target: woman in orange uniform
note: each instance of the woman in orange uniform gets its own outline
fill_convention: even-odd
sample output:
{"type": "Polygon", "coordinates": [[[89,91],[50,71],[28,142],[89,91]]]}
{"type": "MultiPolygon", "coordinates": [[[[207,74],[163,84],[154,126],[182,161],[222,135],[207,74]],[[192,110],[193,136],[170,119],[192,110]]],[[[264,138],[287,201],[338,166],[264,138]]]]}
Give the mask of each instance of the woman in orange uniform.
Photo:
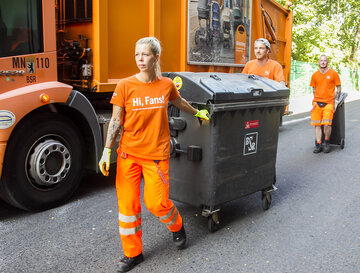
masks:
{"type": "Polygon", "coordinates": [[[140,199],[140,187],[141,173],[144,178],[144,202],[151,213],[155,215],[173,234],[173,240],[178,249],[184,248],[186,241],[186,235],[183,224],[183,220],[173,202],[169,200],[169,171],[170,137],[167,112],[168,101],[181,110],[194,115],[202,119],[208,119],[206,110],[197,110],[181,97],[171,79],[161,76],[159,61],[161,52],[160,42],[154,37],[146,37],[137,41],[135,51],[135,60],[140,72],[130,77],[120,80],[112,96],[113,111],[108,130],[105,147],[99,165],[101,171],[106,177],[109,173],[111,149],[122,127],[122,134],[118,150],[116,184],[119,212],[119,231],[125,256],[119,263],[118,272],[125,272],[130,270],[137,264],[143,261],[142,246],[141,208],[140,199]]]}

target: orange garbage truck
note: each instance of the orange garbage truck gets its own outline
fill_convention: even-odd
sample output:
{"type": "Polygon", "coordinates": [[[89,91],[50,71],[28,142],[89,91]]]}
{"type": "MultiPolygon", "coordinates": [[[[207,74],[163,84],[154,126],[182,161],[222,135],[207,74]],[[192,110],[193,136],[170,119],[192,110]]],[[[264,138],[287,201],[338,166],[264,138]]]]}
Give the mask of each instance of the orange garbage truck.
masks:
{"type": "Polygon", "coordinates": [[[38,211],[57,206],[67,200],[76,190],[86,169],[98,172],[97,164],[102,152],[105,137],[112,110],[109,101],[119,79],[138,72],[134,60],[134,44],[140,37],[155,36],[161,40],[163,49],[161,64],[163,71],[219,72],[236,73],[241,71],[246,61],[253,58],[252,44],[257,38],[264,37],[270,39],[272,48],[271,58],[276,60],[283,66],[286,79],[289,80],[291,44],[292,11],[271,0],[174,0],[170,1],[152,0],[120,1],[116,0],[14,0],[0,2],[0,193],[2,199],[12,205],[25,210],[38,211]]]}

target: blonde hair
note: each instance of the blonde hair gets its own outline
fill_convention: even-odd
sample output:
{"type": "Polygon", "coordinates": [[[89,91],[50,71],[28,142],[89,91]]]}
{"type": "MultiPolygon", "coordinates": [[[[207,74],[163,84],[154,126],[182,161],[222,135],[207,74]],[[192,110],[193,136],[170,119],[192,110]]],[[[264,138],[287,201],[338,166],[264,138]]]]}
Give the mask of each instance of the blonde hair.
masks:
{"type": "MultiPolygon", "coordinates": [[[[154,56],[159,55],[159,57],[160,57],[161,53],[161,47],[160,42],[157,38],[153,37],[145,37],[140,39],[136,42],[136,46],[139,45],[144,44],[149,46],[154,56]]],[[[155,65],[156,65],[155,68],[156,76],[159,77],[161,76],[160,59],[160,58],[158,60],[155,65]]]]}

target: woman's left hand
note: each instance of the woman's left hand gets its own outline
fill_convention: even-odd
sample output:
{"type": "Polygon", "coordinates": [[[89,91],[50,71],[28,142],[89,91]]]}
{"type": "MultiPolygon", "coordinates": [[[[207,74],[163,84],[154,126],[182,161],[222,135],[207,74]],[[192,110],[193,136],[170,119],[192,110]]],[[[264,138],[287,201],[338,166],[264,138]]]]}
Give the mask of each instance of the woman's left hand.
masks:
{"type": "Polygon", "coordinates": [[[198,117],[203,120],[204,119],[209,121],[210,120],[208,116],[209,114],[207,110],[205,109],[201,109],[203,110],[198,110],[196,114],[194,116],[198,117]]]}

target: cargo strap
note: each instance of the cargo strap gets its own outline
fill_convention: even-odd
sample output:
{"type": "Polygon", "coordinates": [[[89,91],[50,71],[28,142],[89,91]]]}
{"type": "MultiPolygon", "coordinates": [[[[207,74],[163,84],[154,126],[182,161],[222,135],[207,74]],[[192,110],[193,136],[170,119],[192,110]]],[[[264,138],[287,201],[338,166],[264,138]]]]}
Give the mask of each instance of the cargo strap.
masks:
{"type": "Polygon", "coordinates": [[[157,171],[162,181],[167,185],[168,185],[168,182],[165,178],[162,172],[159,164],[160,160],[153,160],[156,165],[157,169],[157,171]]]}

